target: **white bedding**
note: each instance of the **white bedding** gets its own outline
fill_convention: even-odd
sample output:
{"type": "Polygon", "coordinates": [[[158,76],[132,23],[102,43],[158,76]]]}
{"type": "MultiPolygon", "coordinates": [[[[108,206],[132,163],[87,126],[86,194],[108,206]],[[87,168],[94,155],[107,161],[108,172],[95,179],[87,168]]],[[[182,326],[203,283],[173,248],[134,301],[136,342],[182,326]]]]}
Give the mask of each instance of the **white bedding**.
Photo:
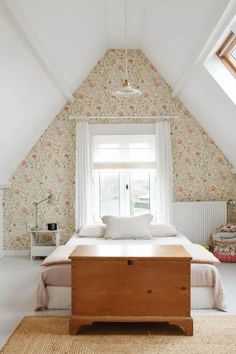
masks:
{"type": "Polygon", "coordinates": [[[191,244],[191,242],[183,235],[179,233],[178,235],[171,237],[173,236],[163,237],[156,237],[148,240],[142,239],[131,240],[127,239],[121,239],[117,240],[100,238],[88,237],[78,237],[78,234],[74,234],[69,240],[66,244],[67,245],[75,246],[81,245],[102,244],[124,245],[125,244],[135,243],[135,245],[140,244],[161,244],[166,245],[171,244],[169,245],[178,244],[191,244]]]}

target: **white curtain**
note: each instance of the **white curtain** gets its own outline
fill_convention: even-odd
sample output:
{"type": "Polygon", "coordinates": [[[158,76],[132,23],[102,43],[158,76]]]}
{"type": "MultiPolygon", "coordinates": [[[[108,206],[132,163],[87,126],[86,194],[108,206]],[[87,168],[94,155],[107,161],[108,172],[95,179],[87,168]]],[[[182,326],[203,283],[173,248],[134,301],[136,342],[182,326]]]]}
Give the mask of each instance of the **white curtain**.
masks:
{"type": "Polygon", "coordinates": [[[77,121],[76,134],[76,201],[75,205],[76,211],[76,230],[87,224],[92,222],[92,204],[91,200],[92,192],[92,144],[90,140],[89,126],[87,121],[77,121]]]}
{"type": "Polygon", "coordinates": [[[171,145],[170,126],[170,122],[166,120],[156,122],[156,150],[157,172],[157,203],[156,218],[158,222],[167,223],[172,223],[172,212],[173,194],[172,171],[172,158],[171,145]]]}

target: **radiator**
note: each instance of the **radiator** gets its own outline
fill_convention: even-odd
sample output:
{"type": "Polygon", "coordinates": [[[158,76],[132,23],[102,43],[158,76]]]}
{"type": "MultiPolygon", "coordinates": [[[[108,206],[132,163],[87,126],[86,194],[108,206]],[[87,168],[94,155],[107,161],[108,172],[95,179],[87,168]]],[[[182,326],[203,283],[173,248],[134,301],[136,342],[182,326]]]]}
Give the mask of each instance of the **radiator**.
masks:
{"type": "Polygon", "coordinates": [[[197,243],[203,244],[209,242],[209,238],[213,230],[220,226],[222,224],[227,222],[227,202],[223,201],[217,201],[215,202],[175,202],[173,205],[173,222],[179,232],[188,237],[192,242],[197,243]]]}

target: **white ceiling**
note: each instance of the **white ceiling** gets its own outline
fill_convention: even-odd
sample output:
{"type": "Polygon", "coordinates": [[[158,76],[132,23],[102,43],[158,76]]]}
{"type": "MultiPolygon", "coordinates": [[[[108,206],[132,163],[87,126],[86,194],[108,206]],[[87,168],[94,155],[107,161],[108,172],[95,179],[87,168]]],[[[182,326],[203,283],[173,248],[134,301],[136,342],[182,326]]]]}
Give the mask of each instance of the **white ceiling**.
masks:
{"type": "MultiPolygon", "coordinates": [[[[68,99],[72,98],[72,93],[89,73],[108,48],[124,48],[124,19],[123,14],[124,0],[0,0],[0,95],[1,99],[0,112],[0,184],[6,184],[11,174],[68,99]]],[[[195,61],[226,10],[236,13],[236,0],[127,0],[128,34],[128,48],[141,48],[166,80],[182,99],[185,104],[223,151],[236,168],[236,162],[236,107],[211,77],[202,64],[195,65],[195,61]],[[226,9],[228,4],[232,7],[226,9]]],[[[223,31],[227,23],[223,23],[218,31],[223,31]]]]}

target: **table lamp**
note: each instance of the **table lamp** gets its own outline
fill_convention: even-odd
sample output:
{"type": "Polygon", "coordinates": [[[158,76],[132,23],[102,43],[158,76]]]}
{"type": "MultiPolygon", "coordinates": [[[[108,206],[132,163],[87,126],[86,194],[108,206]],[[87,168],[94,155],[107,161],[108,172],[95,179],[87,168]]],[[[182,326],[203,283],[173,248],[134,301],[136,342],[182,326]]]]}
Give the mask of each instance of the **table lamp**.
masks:
{"type": "Polygon", "coordinates": [[[49,196],[43,199],[38,202],[35,202],[35,226],[31,229],[33,230],[37,230],[39,229],[38,224],[38,208],[39,204],[43,203],[44,202],[48,201],[48,203],[51,203],[52,201],[52,194],[49,195],[49,196]]]}

